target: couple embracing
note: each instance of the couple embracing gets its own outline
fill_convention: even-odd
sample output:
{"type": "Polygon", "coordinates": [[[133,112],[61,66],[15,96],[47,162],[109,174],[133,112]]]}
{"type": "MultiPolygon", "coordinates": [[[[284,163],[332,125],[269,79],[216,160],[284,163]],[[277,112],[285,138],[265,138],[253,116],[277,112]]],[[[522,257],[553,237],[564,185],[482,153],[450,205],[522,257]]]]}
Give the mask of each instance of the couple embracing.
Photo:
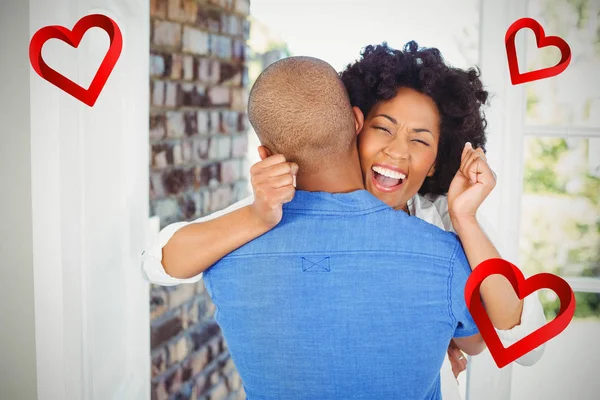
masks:
{"type": "MultiPolygon", "coordinates": [[[[203,279],[216,308],[215,317],[222,330],[249,400],[276,399],[310,400],[347,399],[460,399],[456,377],[467,366],[464,354],[477,355],[486,347],[464,301],[464,287],[471,271],[485,259],[501,257],[476,220],[477,209],[495,186],[495,176],[487,163],[484,151],[486,119],[481,109],[488,96],[475,69],[463,70],[446,65],[439,51],[410,42],[400,51],[384,45],[366,46],[359,59],[339,74],[325,62],[311,57],[289,57],[266,67],[252,88],[248,102],[248,117],[260,140],[260,159],[250,170],[254,194],[224,210],[194,221],[174,223],[162,229],[158,241],[143,256],[143,268],[150,282],[165,285],[185,284],[203,279]]],[[[520,301],[505,277],[489,276],[480,288],[486,310],[505,345],[515,342],[546,323],[539,301],[534,295],[520,301]]],[[[516,362],[532,366],[543,354],[542,345],[516,362]]]]}

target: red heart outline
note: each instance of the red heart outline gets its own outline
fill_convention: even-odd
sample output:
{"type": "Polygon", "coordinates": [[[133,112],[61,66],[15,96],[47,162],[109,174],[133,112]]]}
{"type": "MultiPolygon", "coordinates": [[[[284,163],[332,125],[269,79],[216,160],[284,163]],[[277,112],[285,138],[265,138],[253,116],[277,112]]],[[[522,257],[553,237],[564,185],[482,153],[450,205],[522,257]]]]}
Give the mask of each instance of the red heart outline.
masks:
{"type": "Polygon", "coordinates": [[[29,51],[30,62],[36,73],[49,82],[91,107],[94,105],[120,55],[122,48],[122,37],[120,29],[112,19],[102,14],[91,14],[80,19],[75,25],[71,31],[61,26],[54,25],[41,28],[34,34],[30,42],[29,51]],[[41,53],[43,45],[50,39],[58,39],[69,44],[73,47],[77,48],[84,34],[93,27],[101,28],[108,33],[110,40],[110,46],[88,89],[83,88],[48,66],[43,59],[41,53]]]}
{"type": "Polygon", "coordinates": [[[467,306],[494,360],[500,369],[538,347],[559,334],[567,327],[574,315],[576,303],[573,291],[567,282],[558,276],[548,273],[540,273],[525,279],[519,268],[505,260],[498,258],[494,258],[485,261],[478,265],[468,279],[465,288],[465,298],[467,306]],[[484,279],[492,274],[501,274],[509,280],[519,298],[522,299],[539,289],[546,288],[553,290],[558,296],[560,300],[560,309],[556,318],[512,345],[506,348],[502,344],[481,300],[480,293],[480,287],[484,279]]]}
{"type": "Polygon", "coordinates": [[[555,36],[545,36],[543,27],[535,20],[531,18],[521,18],[512,24],[508,29],[505,36],[505,43],[508,61],[509,70],[512,84],[514,85],[547,78],[558,75],[566,69],[570,62],[571,58],[571,50],[566,41],[559,37],[555,36]],[[527,72],[522,74],[519,72],[515,42],[515,38],[518,31],[524,28],[529,28],[535,32],[537,48],[552,46],[558,47],[561,52],[561,59],[557,65],[539,70],[527,72]]]}

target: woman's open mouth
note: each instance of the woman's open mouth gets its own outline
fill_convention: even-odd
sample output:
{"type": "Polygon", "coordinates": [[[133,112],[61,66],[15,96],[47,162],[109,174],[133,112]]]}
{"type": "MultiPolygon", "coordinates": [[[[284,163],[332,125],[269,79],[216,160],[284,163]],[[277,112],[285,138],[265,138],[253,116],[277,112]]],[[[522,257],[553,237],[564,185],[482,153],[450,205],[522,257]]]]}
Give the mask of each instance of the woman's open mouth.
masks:
{"type": "Polygon", "coordinates": [[[406,174],[378,165],[372,166],[372,180],[377,189],[383,192],[392,192],[397,190],[402,187],[403,182],[406,178],[406,174]]]}

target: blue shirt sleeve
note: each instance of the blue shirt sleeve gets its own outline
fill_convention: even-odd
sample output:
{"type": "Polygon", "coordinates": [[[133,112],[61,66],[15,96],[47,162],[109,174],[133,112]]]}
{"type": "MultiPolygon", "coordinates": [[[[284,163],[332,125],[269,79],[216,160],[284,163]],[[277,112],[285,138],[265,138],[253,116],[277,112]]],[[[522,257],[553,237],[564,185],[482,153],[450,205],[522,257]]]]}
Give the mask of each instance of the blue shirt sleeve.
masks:
{"type": "Polygon", "coordinates": [[[457,238],[457,244],[450,273],[450,283],[449,288],[450,296],[450,312],[452,316],[455,327],[454,337],[458,338],[471,336],[480,332],[474,321],[467,307],[464,295],[464,291],[468,277],[470,277],[471,269],[461,244],[457,238]]]}

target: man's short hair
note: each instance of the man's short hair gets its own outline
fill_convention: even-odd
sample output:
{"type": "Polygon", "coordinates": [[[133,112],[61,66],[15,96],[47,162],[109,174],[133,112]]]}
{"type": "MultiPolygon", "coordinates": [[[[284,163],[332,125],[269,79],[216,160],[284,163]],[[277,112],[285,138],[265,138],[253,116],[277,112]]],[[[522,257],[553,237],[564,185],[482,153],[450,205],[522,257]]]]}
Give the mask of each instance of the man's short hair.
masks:
{"type": "Polygon", "coordinates": [[[302,172],[314,172],[332,162],[336,162],[350,154],[355,146],[356,135],[352,110],[347,92],[339,76],[332,66],[322,60],[310,57],[290,57],[278,61],[267,67],[257,79],[251,90],[248,105],[248,117],[262,144],[275,153],[283,154],[287,160],[297,162],[302,172]]]}

